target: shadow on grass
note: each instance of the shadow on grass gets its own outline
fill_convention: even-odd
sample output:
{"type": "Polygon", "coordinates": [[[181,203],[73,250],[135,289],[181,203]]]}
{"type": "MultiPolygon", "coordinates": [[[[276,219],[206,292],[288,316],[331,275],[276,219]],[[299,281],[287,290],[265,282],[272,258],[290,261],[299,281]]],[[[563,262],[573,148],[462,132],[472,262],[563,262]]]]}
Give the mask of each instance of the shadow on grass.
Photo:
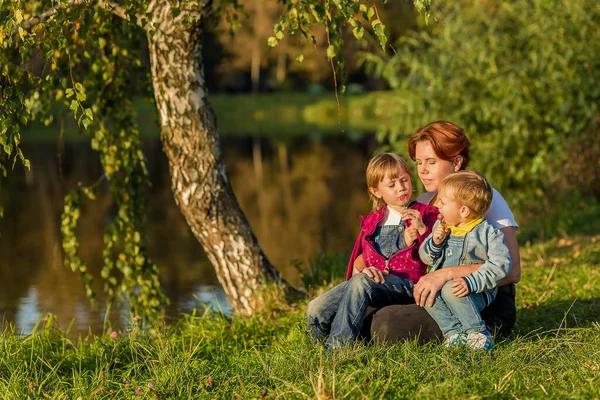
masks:
{"type": "Polygon", "coordinates": [[[514,333],[520,335],[525,335],[533,331],[543,332],[552,331],[558,329],[584,328],[589,327],[595,322],[600,322],[600,298],[598,297],[583,299],[569,299],[553,301],[535,306],[524,308],[519,308],[517,314],[517,324],[514,329],[514,333]]]}

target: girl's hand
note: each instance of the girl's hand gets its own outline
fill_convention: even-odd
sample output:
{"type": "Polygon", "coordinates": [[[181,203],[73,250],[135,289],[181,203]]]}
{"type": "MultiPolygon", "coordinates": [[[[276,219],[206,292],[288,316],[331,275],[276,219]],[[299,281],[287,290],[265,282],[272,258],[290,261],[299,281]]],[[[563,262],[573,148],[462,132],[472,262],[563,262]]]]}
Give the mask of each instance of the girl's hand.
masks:
{"type": "Polygon", "coordinates": [[[420,235],[424,234],[427,228],[422,219],[422,217],[419,211],[414,209],[409,208],[401,211],[402,220],[406,221],[409,220],[411,221],[411,226],[416,228],[420,235]]]}
{"type": "Polygon", "coordinates": [[[414,285],[414,298],[417,305],[422,306],[426,305],[430,307],[433,306],[436,295],[446,283],[448,280],[443,270],[438,270],[427,274],[420,278],[420,280],[414,285]]]}
{"type": "Polygon", "coordinates": [[[458,297],[464,297],[470,293],[469,289],[464,279],[460,278],[454,280],[452,286],[451,284],[452,294],[458,297]]]}
{"type": "Polygon", "coordinates": [[[417,240],[418,236],[418,232],[416,227],[412,226],[407,228],[404,231],[404,240],[407,246],[410,246],[417,240]]]}
{"type": "Polygon", "coordinates": [[[379,283],[383,283],[384,281],[384,276],[388,275],[389,274],[388,270],[380,270],[374,267],[363,268],[362,272],[371,278],[376,282],[379,283]]]}
{"type": "Polygon", "coordinates": [[[448,228],[443,224],[439,224],[434,228],[433,232],[433,236],[432,236],[434,244],[440,246],[444,241],[449,232],[448,228]]]}
{"type": "Polygon", "coordinates": [[[360,254],[355,260],[353,264],[353,268],[352,275],[355,275],[361,272],[365,268],[365,264],[364,259],[362,254],[360,254]]]}

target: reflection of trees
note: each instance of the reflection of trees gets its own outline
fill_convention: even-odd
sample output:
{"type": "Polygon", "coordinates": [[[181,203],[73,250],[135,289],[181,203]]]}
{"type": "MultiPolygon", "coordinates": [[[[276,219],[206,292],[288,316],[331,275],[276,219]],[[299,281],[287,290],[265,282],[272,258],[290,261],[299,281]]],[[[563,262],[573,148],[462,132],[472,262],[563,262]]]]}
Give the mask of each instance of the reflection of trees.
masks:
{"type": "Polygon", "coordinates": [[[366,163],[366,153],[336,139],[330,141],[343,143],[335,145],[331,143],[325,145],[319,142],[294,144],[291,152],[290,145],[280,142],[275,144],[275,154],[264,153],[262,167],[264,177],[262,187],[256,181],[256,173],[247,156],[238,153],[226,154],[227,165],[232,169],[232,183],[242,206],[267,254],[288,279],[294,279],[295,273],[290,266],[290,260],[295,259],[305,260],[323,249],[331,251],[350,251],[358,226],[358,216],[356,210],[368,211],[367,198],[364,186],[364,170],[366,163]],[[259,197],[263,197],[268,211],[261,213],[259,197]],[[262,219],[268,220],[267,228],[263,228],[262,219]]]}
{"type": "MultiPolygon", "coordinates": [[[[295,271],[289,267],[291,259],[306,259],[315,255],[321,248],[331,251],[349,251],[358,230],[357,209],[364,213],[368,210],[364,182],[367,148],[366,143],[352,144],[339,137],[313,142],[298,138],[293,142],[266,142],[259,139],[242,139],[226,140],[225,155],[235,189],[244,210],[258,234],[268,254],[289,279],[295,279],[295,271]]],[[[63,265],[60,229],[60,217],[66,192],[80,181],[87,185],[94,182],[102,173],[96,154],[84,143],[67,145],[61,153],[64,165],[60,173],[55,151],[45,146],[28,146],[27,151],[33,166],[27,177],[25,170],[19,169],[2,183],[2,199],[6,215],[0,222],[0,310],[8,321],[15,321],[20,299],[26,298],[31,288],[35,288],[38,305],[43,311],[55,313],[61,326],[66,327],[76,317],[75,330],[101,329],[104,314],[100,311],[92,312],[79,277],[63,265]]],[[[152,183],[148,198],[148,221],[149,255],[160,265],[161,281],[172,303],[166,315],[176,315],[187,310],[181,308],[184,303],[195,304],[193,297],[199,284],[218,285],[214,271],[174,202],[170,186],[167,162],[158,140],[145,146],[152,183]]],[[[93,275],[98,276],[102,265],[103,231],[111,217],[113,203],[107,190],[101,184],[96,201],[85,200],[79,226],[81,237],[80,253],[93,275]]],[[[105,301],[100,282],[97,278],[95,287],[100,305],[105,301]]],[[[119,324],[116,308],[111,319],[119,324]]]]}
{"type": "MultiPolygon", "coordinates": [[[[25,297],[30,287],[35,286],[39,305],[45,311],[57,314],[59,322],[66,328],[79,305],[87,306],[87,301],[83,302],[77,300],[85,296],[77,276],[64,268],[62,258],[60,227],[60,220],[65,192],[64,187],[73,186],[84,175],[92,176],[99,173],[97,165],[89,162],[89,158],[81,155],[70,146],[63,151],[73,161],[64,171],[62,183],[54,152],[39,145],[26,150],[33,165],[31,171],[18,170],[9,183],[11,196],[8,205],[10,212],[5,219],[0,240],[0,248],[3,256],[0,261],[0,273],[4,288],[0,292],[0,297],[3,307],[10,309],[7,320],[14,321],[18,299],[25,297]]],[[[89,241],[87,234],[90,230],[87,226],[95,214],[92,209],[81,222],[85,245],[82,249],[82,255],[94,251],[93,242],[89,241]]]]}
{"type": "MultiPolygon", "coordinates": [[[[0,220],[0,312],[4,312],[7,321],[15,321],[19,300],[27,297],[29,289],[35,286],[38,304],[42,311],[55,313],[62,327],[68,326],[72,318],[77,317],[76,329],[87,330],[87,325],[100,329],[104,315],[100,311],[92,313],[78,274],[72,272],[63,265],[60,229],[60,216],[64,205],[63,200],[68,188],[76,187],[78,180],[87,185],[96,180],[102,173],[99,163],[95,154],[86,143],[68,145],[61,153],[64,163],[61,175],[55,152],[41,145],[26,149],[33,166],[31,172],[16,171],[4,185],[4,191],[11,191],[8,200],[4,198],[5,218],[0,220]]],[[[217,284],[214,272],[175,205],[169,186],[168,167],[160,146],[154,146],[158,151],[150,152],[149,166],[155,175],[152,180],[155,186],[150,190],[148,231],[150,246],[150,254],[161,266],[161,280],[175,307],[180,299],[191,298],[197,283],[217,284]]],[[[102,266],[103,232],[111,217],[113,203],[109,193],[101,185],[96,200],[85,200],[79,225],[80,237],[80,256],[97,279],[102,266]]],[[[105,301],[100,280],[96,279],[95,288],[100,306],[105,301]]],[[[112,321],[119,322],[114,311],[112,321]]]]}

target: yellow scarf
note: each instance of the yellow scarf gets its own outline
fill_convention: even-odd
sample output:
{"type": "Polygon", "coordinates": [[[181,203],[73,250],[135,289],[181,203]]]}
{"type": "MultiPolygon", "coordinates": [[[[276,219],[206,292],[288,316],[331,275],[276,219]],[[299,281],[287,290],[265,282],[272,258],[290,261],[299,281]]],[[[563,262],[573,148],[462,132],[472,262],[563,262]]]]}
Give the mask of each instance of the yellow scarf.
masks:
{"type": "Polygon", "coordinates": [[[450,234],[453,236],[464,236],[469,232],[473,230],[473,228],[483,221],[483,217],[480,217],[460,226],[450,226],[452,225],[447,226],[450,230],[450,234]]]}

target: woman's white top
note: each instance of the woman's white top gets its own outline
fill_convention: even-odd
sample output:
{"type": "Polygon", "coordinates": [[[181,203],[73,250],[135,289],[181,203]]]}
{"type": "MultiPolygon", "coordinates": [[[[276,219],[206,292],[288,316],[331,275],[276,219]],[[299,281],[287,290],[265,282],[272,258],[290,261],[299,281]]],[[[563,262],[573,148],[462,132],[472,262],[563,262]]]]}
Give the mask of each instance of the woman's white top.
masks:
{"type": "MultiPolygon", "coordinates": [[[[497,190],[493,189],[493,194],[492,201],[489,208],[484,215],[485,219],[495,227],[499,229],[507,227],[514,227],[517,231],[519,227],[510,208],[500,193],[497,190]]],[[[429,204],[436,192],[426,192],[419,196],[416,201],[420,202],[424,204],[429,204]]]]}

